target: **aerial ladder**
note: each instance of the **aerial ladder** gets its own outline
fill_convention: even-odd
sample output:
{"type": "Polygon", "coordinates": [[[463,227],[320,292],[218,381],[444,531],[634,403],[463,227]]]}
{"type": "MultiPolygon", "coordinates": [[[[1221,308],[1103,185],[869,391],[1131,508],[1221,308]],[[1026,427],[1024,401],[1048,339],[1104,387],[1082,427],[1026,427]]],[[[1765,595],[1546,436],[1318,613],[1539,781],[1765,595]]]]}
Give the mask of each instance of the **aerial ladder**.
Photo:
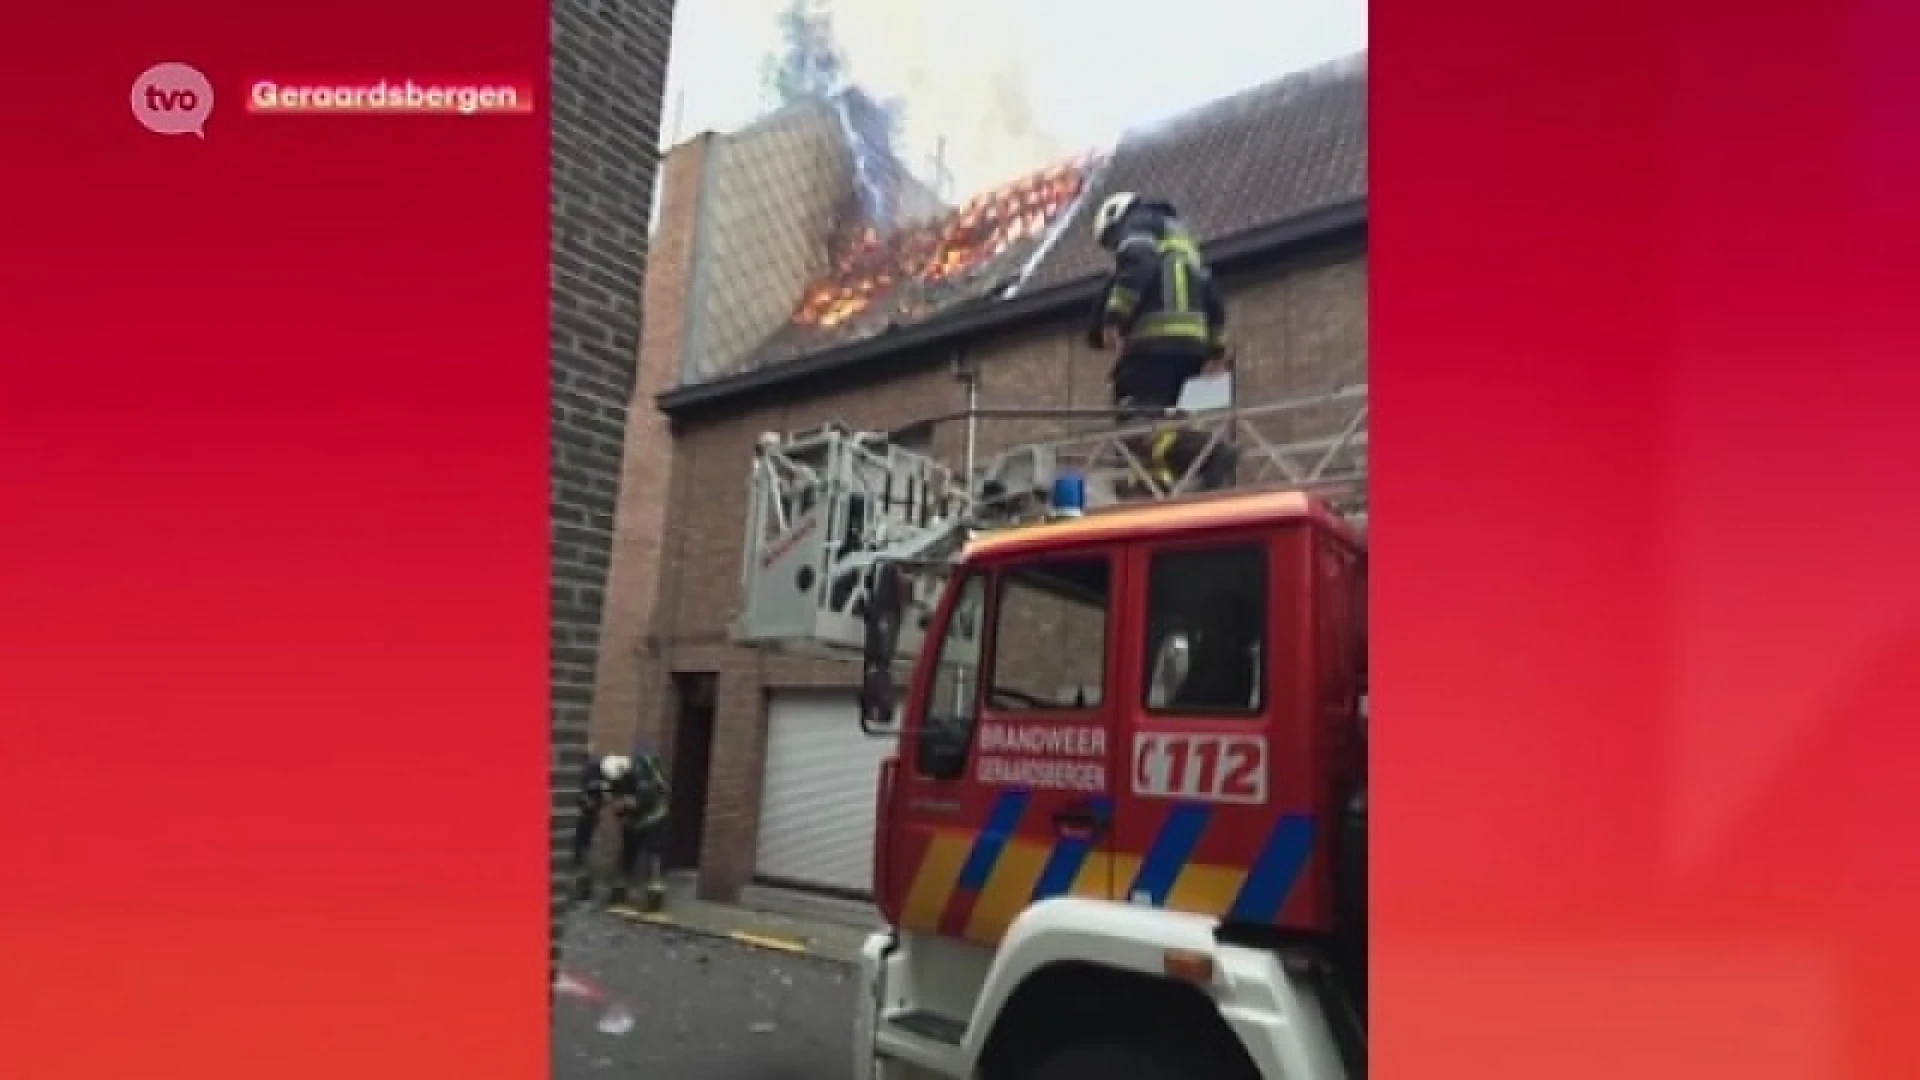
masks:
{"type": "MultiPolygon", "coordinates": [[[[761,436],[752,458],[737,643],[861,662],[860,726],[871,735],[899,735],[902,747],[882,768],[876,797],[875,894],[890,924],[862,949],[854,1076],[867,1080],[1365,1080],[1364,539],[1367,509],[1368,390],[1363,383],[1246,407],[1234,403],[1230,374],[1193,381],[1177,411],[1126,421],[1110,410],[978,406],[889,433],[837,425],[761,436]],[[965,640],[982,633],[944,593],[955,566],[980,565],[976,540],[1030,526],[1164,502],[1299,507],[1293,525],[1315,540],[1270,551],[1333,552],[1353,634],[1352,720],[1359,736],[1311,765],[1275,760],[1276,786],[1320,792],[1309,811],[1340,823],[1309,875],[1312,898],[1283,910],[1279,893],[1250,924],[1241,902],[1209,910],[1170,900],[1142,905],[1135,895],[1034,894],[1005,934],[986,941],[955,923],[916,921],[900,894],[924,897],[931,850],[893,827],[916,813],[979,844],[1010,841],[984,808],[1010,794],[988,777],[926,764],[939,736],[929,718],[902,711],[895,681],[924,650],[941,654],[941,637],[965,640]],[[976,455],[980,425],[1008,420],[1059,426],[1059,435],[976,455]],[[952,465],[925,449],[928,424],[965,424],[964,449],[952,465]],[[1185,468],[1176,475],[1149,466],[1145,448],[1173,433],[1188,441],[1185,468]],[[1305,499],[1233,502],[1259,490],[1302,493],[1305,499]]],[[[1275,804],[1242,813],[1234,830],[1264,851],[1303,807],[1275,804]]],[[[1169,807],[1114,775],[1110,803],[1142,820],[1169,807]]],[[[1226,838],[1223,873],[1244,875],[1244,897],[1265,863],[1226,838]]],[[[1243,537],[1279,536],[1270,518],[1228,525],[1243,537]]],[[[1255,691],[1254,705],[1273,720],[1302,712],[1255,691]]],[[[1315,581],[1333,581],[1334,563],[1311,561],[1315,581]]],[[[1288,701],[1328,701],[1319,684],[1288,701]]],[[[1113,738],[1137,741],[1147,729],[1128,726],[1113,738]]],[[[1136,535],[1152,543],[1156,526],[1143,524],[1136,535]]],[[[1256,643],[1251,664],[1269,663],[1256,643]]]]}
{"type": "Polygon", "coordinates": [[[1053,504],[1062,480],[1072,477],[1084,498],[1068,514],[1136,502],[1192,498],[1202,492],[1201,464],[1212,454],[1230,451],[1239,459],[1233,489],[1281,488],[1312,493],[1361,530],[1366,523],[1367,387],[1364,383],[1247,407],[1233,405],[1230,374],[1222,385],[1190,388],[1179,411],[1145,421],[1115,426],[1113,409],[977,408],[917,422],[916,431],[936,423],[1005,420],[1075,422],[1086,429],[1012,447],[956,469],[882,431],[857,431],[836,423],[796,433],[764,433],[757,442],[750,475],[742,572],[743,604],[732,637],[745,646],[799,652],[857,655],[866,648],[865,614],[883,567],[905,571],[904,615],[898,641],[902,655],[915,655],[946,564],[978,533],[1051,519],[1062,511],[1053,504]],[[1199,441],[1194,464],[1170,483],[1145,464],[1142,445],[1173,428],[1199,441]]]}

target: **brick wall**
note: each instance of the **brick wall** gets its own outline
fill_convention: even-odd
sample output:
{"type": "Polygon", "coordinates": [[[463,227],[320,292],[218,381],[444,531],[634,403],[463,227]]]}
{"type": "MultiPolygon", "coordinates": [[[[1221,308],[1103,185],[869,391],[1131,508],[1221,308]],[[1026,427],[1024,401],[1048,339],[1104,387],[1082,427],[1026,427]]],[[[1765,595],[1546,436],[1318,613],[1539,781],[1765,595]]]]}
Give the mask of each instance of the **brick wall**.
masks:
{"type": "MultiPolygon", "coordinates": [[[[669,671],[719,673],[718,700],[701,880],[706,895],[728,897],[750,879],[765,745],[764,697],[770,687],[851,686],[854,675],[846,665],[765,655],[726,645],[727,630],[739,607],[739,573],[745,514],[744,484],[753,441],[762,430],[786,431],[837,420],[863,428],[894,428],[924,416],[964,408],[964,391],[943,366],[935,365],[855,388],[808,396],[794,395],[684,423],[676,439],[651,643],[659,656],[657,680],[664,686],[669,671]]],[[[1366,352],[1366,256],[1298,268],[1262,279],[1227,283],[1237,353],[1239,398],[1248,405],[1365,380],[1366,352]]],[[[1105,405],[1110,358],[1083,345],[1077,319],[979,345],[982,404],[1105,405]]],[[[979,448],[983,456],[1007,445],[1065,431],[1062,420],[982,421],[979,448]]],[[[961,425],[948,425],[935,434],[934,451],[951,463],[961,458],[961,425]]]]}
{"type": "Polygon", "coordinates": [[[608,572],[623,445],[642,317],[639,289],[646,257],[648,217],[657,158],[658,126],[672,24],[673,0],[619,5],[602,0],[555,0],[551,15],[551,428],[551,733],[552,823],[550,947],[557,965],[560,920],[565,911],[565,840],[573,825],[576,778],[584,765],[605,578],[608,572]]]}
{"type": "MultiPolygon", "coordinates": [[[[684,381],[697,381],[730,369],[785,323],[806,284],[825,269],[829,234],[852,197],[852,167],[841,125],[827,102],[804,102],[779,111],[735,133],[701,135],[668,151],[662,162],[660,219],[647,267],[643,301],[651,317],[640,342],[634,407],[628,420],[612,557],[605,599],[590,726],[591,743],[607,753],[630,749],[638,739],[666,751],[672,733],[658,721],[673,712],[673,697],[662,689],[667,675],[647,634],[661,577],[661,555],[674,445],[666,418],[650,405],[656,395],[684,381]]],[[[716,480],[729,501],[741,491],[738,475],[716,480]]]]}
{"type": "Polygon", "coordinates": [[[624,752],[634,747],[643,703],[644,636],[652,616],[659,571],[673,444],[667,418],[652,406],[653,399],[676,383],[690,325],[683,303],[693,274],[696,226],[704,189],[702,178],[715,137],[705,134],[671,149],[662,160],[659,181],[662,190],[659,223],[651,242],[642,297],[645,310],[652,313],[641,333],[632,409],[628,415],[612,557],[603,609],[600,656],[596,669],[590,729],[590,744],[601,753],[624,752]]]}

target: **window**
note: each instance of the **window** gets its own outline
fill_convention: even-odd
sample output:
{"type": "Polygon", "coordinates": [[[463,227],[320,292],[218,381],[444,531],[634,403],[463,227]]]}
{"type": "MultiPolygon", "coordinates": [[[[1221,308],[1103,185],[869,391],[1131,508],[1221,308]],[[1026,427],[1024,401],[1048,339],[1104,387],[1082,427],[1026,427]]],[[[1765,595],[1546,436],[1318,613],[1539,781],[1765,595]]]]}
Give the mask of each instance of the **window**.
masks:
{"type": "Polygon", "coordinates": [[[1231,547],[1169,550],[1152,554],[1149,565],[1147,628],[1145,647],[1145,707],[1154,712],[1197,715],[1254,714],[1261,710],[1264,686],[1263,650],[1268,618],[1268,565],[1266,549],[1258,544],[1231,547]]]}
{"type": "Polygon", "coordinates": [[[975,573],[961,583],[940,643],[937,664],[925,704],[925,729],[929,738],[964,749],[970,739],[977,713],[977,693],[984,624],[985,577],[975,573]]]}
{"type": "Polygon", "coordinates": [[[1051,560],[1003,571],[999,577],[991,687],[987,699],[992,708],[1021,711],[1046,710],[1081,710],[1098,708],[1104,699],[1107,620],[1112,576],[1108,557],[1051,560]]]}

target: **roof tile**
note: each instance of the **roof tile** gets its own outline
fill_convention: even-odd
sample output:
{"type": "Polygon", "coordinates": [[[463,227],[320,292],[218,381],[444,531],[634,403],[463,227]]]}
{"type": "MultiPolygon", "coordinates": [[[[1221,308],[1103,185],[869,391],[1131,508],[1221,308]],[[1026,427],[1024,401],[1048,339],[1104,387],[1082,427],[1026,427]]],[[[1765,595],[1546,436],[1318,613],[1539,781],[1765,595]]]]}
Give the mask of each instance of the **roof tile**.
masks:
{"type": "Polygon", "coordinates": [[[1099,200],[1122,189],[1168,199],[1203,243],[1356,199],[1367,194],[1367,98],[1365,52],[1221,99],[1123,138],[1109,159],[1086,158],[1058,165],[981,196],[942,217],[882,232],[861,215],[852,215],[832,242],[833,268],[802,297],[791,320],[736,370],[763,368],[881,334],[972,303],[990,303],[1013,285],[1023,292],[1069,283],[1104,271],[1108,263],[1084,224],[1099,200]]]}
{"type": "Polygon", "coordinates": [[[881,231],[858,217],[842,227],[831,245],[834,266],[799,300],[790,323],[759,349],[745,367],[753,369],[869,337],[1002,292],[1016,283],[1082,191],[1097,161],[1084,158],[1054,165],[974,198],[962,207],[932,220],[881,231]]]}
{"type": "Polygon", "coordinates": [[[1367,95],[1365,52],[1212,102],[1173,120],[1125,136],[1068,230],[1022,288],[1031,289],[1066,283],[1103,271],[1109,263],[1094,243],[1086,223],[1098,202],[1117,191],[1132,191],[1169,200],[1203,243],[1367,195],[1367,95]]]}

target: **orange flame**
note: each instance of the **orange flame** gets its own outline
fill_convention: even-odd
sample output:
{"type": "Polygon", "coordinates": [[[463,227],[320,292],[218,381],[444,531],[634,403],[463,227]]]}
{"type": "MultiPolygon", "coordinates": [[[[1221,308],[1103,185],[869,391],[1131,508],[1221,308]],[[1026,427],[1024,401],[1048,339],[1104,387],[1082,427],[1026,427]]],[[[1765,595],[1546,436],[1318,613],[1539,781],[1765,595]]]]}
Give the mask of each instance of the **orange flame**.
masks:
{"type": "MultiPolygon", "coordinates": [[[[865,312],[904,284],[934,285],[962,278],[1018,244],[1033,240],[1077,197],[1087,181],[1089,161],[1080,160],[1059,164],[977,196],[952,213],[927,224],[900,229],[883,238],[870,226],[861,226],[840,239],[830,271],[806,291],[791,318],[795,324],[830,330],[865,312]]],[[[911,298],[894,298],[908,310],[917,306],[911,298]]]]}

